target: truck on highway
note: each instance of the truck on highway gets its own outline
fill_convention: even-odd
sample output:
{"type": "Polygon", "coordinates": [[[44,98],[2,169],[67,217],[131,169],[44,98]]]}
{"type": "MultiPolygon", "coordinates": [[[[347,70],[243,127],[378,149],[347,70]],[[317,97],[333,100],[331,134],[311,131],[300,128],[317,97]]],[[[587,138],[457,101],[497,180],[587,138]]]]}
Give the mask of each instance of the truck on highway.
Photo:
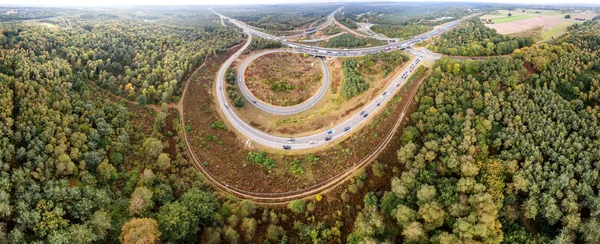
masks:
{"type": "Polygon", "coordinates": [[[326,51],[322,50],[318,50],[319,53],[328,53],[326,51]]]}

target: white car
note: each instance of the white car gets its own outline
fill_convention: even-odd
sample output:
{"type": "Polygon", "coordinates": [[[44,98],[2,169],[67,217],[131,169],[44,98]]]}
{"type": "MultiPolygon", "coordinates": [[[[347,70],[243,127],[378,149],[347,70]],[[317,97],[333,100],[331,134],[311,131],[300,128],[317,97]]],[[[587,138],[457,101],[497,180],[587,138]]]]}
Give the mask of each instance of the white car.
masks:
{"type": "Polygon", "coordinates": [[[309,144],[315,144],[318,142],[316,140],[313,140],[309,141],[309,144]]]}

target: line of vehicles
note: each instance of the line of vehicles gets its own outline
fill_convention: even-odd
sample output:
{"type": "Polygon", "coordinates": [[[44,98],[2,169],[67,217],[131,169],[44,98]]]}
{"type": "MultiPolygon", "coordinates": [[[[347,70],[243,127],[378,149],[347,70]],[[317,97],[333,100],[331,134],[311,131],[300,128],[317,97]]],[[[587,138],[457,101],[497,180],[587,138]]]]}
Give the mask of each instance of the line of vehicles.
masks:
{"type": "MultiPolygon", "coordinates": [[[[245,32],[268,39],[279,41],[285,46],[295,49],[300,52],[318,56],[360,56],[372,53],[392,51],[399,49],[410,49],[412,45],[440,33],[457,25],[459,21],[448,24],[443,28],[439,28],[419,36],[406,40],[397,40],[388,39],[389,44],[381,46],[373,47],[351,49],[345,48],[341,49],[325,48],[307,45],[287,40],[285,36],[275,36],[254,28],[236,20],[230,19],[231,22],[244,30],[245,32]]],[[[252,131],[249,136],[266,145],[288,149],[298,149],[314,147],[305,144],[316,144],[332,140],[339,134],[342,135],[353,128],[350,126],[338,125],[332,128],[341,131],[337,133],[332,129],[318,134],[296,139],[292,138],[285,138],[269,135],[258,135],[252,131]],[[269,145],[268,141],[274,142],[269,145]]],[[[358,125],[363,122],[369,115],[369,113],[374,111],[393,94],[414,69],[421,60],[417,58],[404,72],[401,77],[396,78],[396,86],[392,85],[387,88],[373,101],[360,112],[344,123],[347,124],[358,125]]],[[[224,105],[224,109],[231,113],[231,109],[225,98],[224,105]]],[[[219,92],[222,93],[222,87],[218,87],[219,92]]],[[[255,100],[250,102],[256,103],[255,100]]],[[[243,127],[241,129],[249,129],[243,127]]]]}
{"type": "MultiPolygon", "coordinates": [[[[401,79],[407,79],[409,74],[411,73],[421,60],[417,58],[414,63],[412,63],[409,67],[409,71],[406,71],[402,74],[401,79]]],[[[336,130],[330,129],[326,131],[326,136],[324,137],[324,141],[328,141],[332,139],[333,134],[336,130]]],[[[363,110],[358,114],[364,118],[367,118],[369,114],[364,111],[366,110],[363,110]]],[[[351,130],[351,126],[347,126],[342,130],[345,132],[349,132],[347,131],[351,130]]],[[[286,141],[289,143],[294,143],[296,139],[292,138],[290,138],[286,141]]],[[[283,149],[291,149],[291,145],[283,145],[283,149]]],[[[310,140],[308,144],[315,144],[319,141],[314,140],[310,140]]],[[[389,94],[387,90],[383,92],[381,96],[384,97],[389,94]]],[[[376,101],[376,105],[378,108],[381,104],[381,102],[380,101],[376,101]]],[[[397,82],[395,87],[399,87],[400,83],[401,82],[397,82]]]]}
{"type": "MultiPolygon", "coordinates": [[[[324,138],[324,141],[329,141],[331,140],[333,135],[331,134],[335,133],[335,130],[331,129],[330,129],[326,131],[326,135],[327,134],[324,138]]],[[[286,141],[291,144],[295,142],[296,141],[295,138],[290,138],[286,141]]],[[[347,132],[351,130],[351,126],[347,126],[342,130],[345,132],[347,132]]],[[[308,144],[315,144],[319,142],[316,140],[312,140],[308,142],[310,143],[308,144]]],[[[289,145],[283,145],[283,149],[291,149],[291,146],[289,145]]],[[[362,110],[361,115],[365,112],[363,111],[362,110]]],[[[365,114],[365,118],[369,114],[365,114]]]]}

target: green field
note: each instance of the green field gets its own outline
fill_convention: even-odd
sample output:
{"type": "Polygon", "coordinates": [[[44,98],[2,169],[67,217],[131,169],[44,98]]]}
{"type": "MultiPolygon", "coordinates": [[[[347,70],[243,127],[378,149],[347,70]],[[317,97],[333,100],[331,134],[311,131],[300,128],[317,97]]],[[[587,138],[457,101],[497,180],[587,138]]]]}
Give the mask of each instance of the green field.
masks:
{"type": "Polygon", "coordinates": [[[534,16],[527,14],[523,14],[525,15],[519,15],[515,16],[515,15],[508,17],[508,16],[500,18],[496,18],[492,19],[494,23],[503,23],[512,22],[514,21],[526,19],[534,17],[534,16]]]}
{"type": "Polygon", "coordinates": [[[491,19],[495,23],[504,23],[521,20],[539,16],[545,16],[561,18],[570,13],[563,13],[552,10],[543,10],[529,9],[525,9],[525,12],[522,12],[522,9],[518,9],[513,11],[505,10],[498,10],[496,14],[487,14],[480,17],[482,19],[491,19]],[[508,13],[512,13],[512,16],[508,17],[508,13]]]}
{"type": "Polygon", "coordinates": [[[549,30],[543,33],[544,38],[543,41],[548,41],[552,39],[553,36],[555,38],[567,32],[567,28],[572,25],[576,23],[572,21],[564,21],[559,24],[553,27],[549,30]]]}

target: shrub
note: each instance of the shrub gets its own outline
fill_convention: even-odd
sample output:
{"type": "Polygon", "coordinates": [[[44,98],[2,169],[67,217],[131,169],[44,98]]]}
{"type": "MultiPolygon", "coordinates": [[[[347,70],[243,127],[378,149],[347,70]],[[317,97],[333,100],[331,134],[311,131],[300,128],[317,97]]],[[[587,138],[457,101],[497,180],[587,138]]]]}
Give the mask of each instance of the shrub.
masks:
{"type": "Polygon", "coordinates": [[[304,202],[300,200],[294,200],[290,202],[289,201],[288,207],[292,212],[299,213],[304,213],[306,210],[306,206],[304,202]]]}

